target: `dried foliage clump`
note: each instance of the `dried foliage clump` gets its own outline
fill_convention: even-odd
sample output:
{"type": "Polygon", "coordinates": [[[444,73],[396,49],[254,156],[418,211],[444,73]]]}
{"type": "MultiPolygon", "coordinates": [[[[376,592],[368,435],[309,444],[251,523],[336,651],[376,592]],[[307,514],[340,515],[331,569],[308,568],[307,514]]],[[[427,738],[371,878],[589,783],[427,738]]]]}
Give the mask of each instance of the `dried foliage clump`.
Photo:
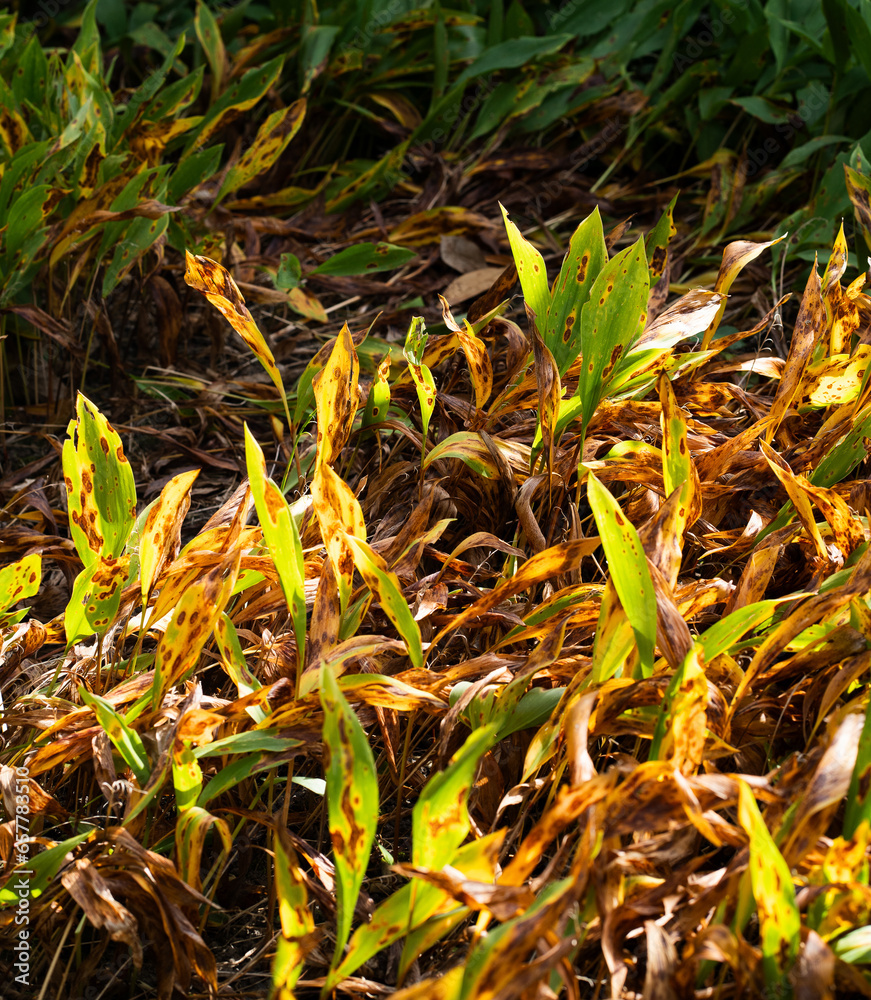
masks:
{"type": "MultiPolygon", "coordinates": [[[[580,996],[706,997],[868,995],[871,715],[867,683],[871,627],[867,441],[871,434],[869,301],[861,277],[843,289],[848,249],[841,234],[822,278],[811,268],[785,360],[735,352],[771,324],[781,302],[751,329],[717,336],[731,285],[772,243],[729,243],[714,287],[667,300],[671,207],[648,235],[616,251],[623,231],[605,236],[597,210],[579,226],[552,282],[540,253],[505,216],[513,262],[459,322],[443,299],[441,333],[429,335],[421,319],[366,379],[359,362],[368,331],[344,328],[310,362],[289,402],[280,368],[228,271],[206,257],[188,254],[186,280],[223,313],[266,370],[286,423],[273,415],[285,479],[275,483],[254,433],[245,428],[246,484],[182,547],[196,471],[175,475],[144,508],[118,433],[82,394],[62,450],[70,541],[53,528],[65,512],[39,509],[1,542],[10,564],[0,572],[3,713],[0,941],[10,955],[25,878],[31,971],[55,997],[78,997],[98,974],[109,995],[305,995],[341,993],[445,998],[580,996]],[[74,585],[63,612],[44,622],[13,606],[37,593],[43,564],[70,567],[74,585]],[[507,318],[508,295],[520,277],[527,322],[507,318]],[[24,801],[27,839],[14,817],[24,801]]],[[[8,968],[9,997],[32,996],[8,968]]]]}

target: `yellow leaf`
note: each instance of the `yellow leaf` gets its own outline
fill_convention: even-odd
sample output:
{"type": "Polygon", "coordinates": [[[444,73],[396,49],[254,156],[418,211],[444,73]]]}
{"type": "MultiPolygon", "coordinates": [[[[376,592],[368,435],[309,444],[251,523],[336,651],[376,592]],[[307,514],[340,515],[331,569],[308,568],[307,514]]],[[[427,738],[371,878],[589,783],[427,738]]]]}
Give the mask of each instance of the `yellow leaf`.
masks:
{"type": "Polygon", "coordinates": [[[316,375],[313,381],[317,413],[317,466],[329,465],[339,456],[350,435],[355,414],[359,403],[358,392],[359,362],[349,329],[346,323],[336,340],[333,350],[323,369],[316,375]]]}
{"type": "Polygon", "coordinates": [[[345,533],[366,541],[366,530],[361,507],[350,488],[327,463],[320,463],[317,467],[311,486],[313,505],[320,527],[323,541],[337,574],[342,613],[346,608],[353,584],[354,559],[347,541],[344,537],[345,533]]]}
{"type": "Polygon", "coordinates": [[[492,364],[483,341],[476,336],[466,319],[462,328],[457,324],[451,313],[449,303],[443,296],[439,295],[444,320],[447,327],[457,335],[466,357],[476,399],[476,405],[480,410],[485,405],[492,391],[493,379],[492,364]]]}
{"type": "Polygon", "coordinates": [[[200,470],[193,470],[176,476],[163,488],[159,498],[149,512],[142,530],[140,546],[140,571],[143,605],[166,560],[174,555],[173,550],[178,546],[181,526],[190,506],[190,492],[200,470]]]}
{"type": "Polygon", "coordinates": [[[736,241],[728,244],[725,250],[714,290],[723,297],[716,315],[709,325],[704,334],[701,346],[702,351],[707,350],[725,310],[728,292],[736,277],[744,267],[755,259],[765,250],[784,239],[785,235],[771,241],[760,243],[745,241],[736,241]]]}
{"type": "Polygon", "coordinates": [[[193,255],[186,251],[186,266],[185,281],[190,286],[202,292],[210,302],[221,312],[252,350],[281,394],[282,399],[286,399],[286,393],[271,350],[246,305],[243,297],[231,275],[218,263],[206,257],[193,255]]]}

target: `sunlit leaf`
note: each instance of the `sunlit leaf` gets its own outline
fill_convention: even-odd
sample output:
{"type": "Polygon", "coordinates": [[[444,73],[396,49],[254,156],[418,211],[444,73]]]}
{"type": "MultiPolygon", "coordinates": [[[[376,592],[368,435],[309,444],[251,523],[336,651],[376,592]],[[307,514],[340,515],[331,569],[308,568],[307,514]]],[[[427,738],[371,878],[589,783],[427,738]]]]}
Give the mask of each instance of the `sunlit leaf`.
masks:
{"type": "Polygon", "coordinates": [[[646,320],[649,273],[643,242],[640,238],[634,245],[623,250],[604,266],[595,279],[580,316],[581,335],[580,339],[583,364],[578,383],[578,394],[581,400],[584,425],[588,424],[618,364],[641,334],[646,320]]]}
{"type": "Polygon", "coordinates": [[[796,958],[799,948],[800,920],[791,873],[766,826],[749,786],[743,781],[739,781],[739,821],[749,837],[749,862],[748,875],[759,918],[763,965],[767,985],[785,983],[785,978],[796,958]]]}
{"type": "Polygon", "coordinates": [[[278,1000],[291,1000],[293,988],[302,971],[302,964],[306,949],[303,942],[314,930],[314,922],[308,904],[307,893],[297,855],[291,844],[283,842],[285,838],[278,837],[275,847],[275,881],[281,927],[281,934],[276,943],[276,950],[272,968],[272,986],[278,1000]]]}
{"type": "Polygon", "coordinates": [[[420,668],[423,664],[423,654],[419,628],[401,591],[398,578],[388,567],[384,559],[375,552],[362,540],[346,533],[346,540],[352,552],[355,566],[378,601],[382,609],[404,640],[413,666],[420,668]]]}
{"type": "Polygon", "coordinates": [[[341,961],[350,932],[354,909],[361,889],[374,839],[378,813],[378,783],[374,760],[367,737],[328,669],[322,669],[320,695],[324,713],[325,771],[330,834],[332,840],[337,880],[337,926],[333,968],[341,961]]]}
{"type": "Polygon", "coordinates": [[[262,451],[246,425],[245,430],[246,461],[250,485],[266,542],[277,570],[294,629],[297,645],[299,670],[301,674],[304,662],[306,627],[306,609],[304,589],[305,577],[303,552],[298,530],[288,505],[279,488],[271,479],[267,479],[265,461],[262,451]]]}
{"type": "Polygon", "coordinates": [[[135,520],[136,490],[132,471],[123,451],[119,436],[96,407],[79,392],[76,403],[76,419],[70,423],[63,449],[63,466],[70,517],[71,532],[79,556],[87,568],[101,556],[116,558],[121,554],[135,520]]]}
{"type": "Polygon", "coordinates": [[[588,479],[588,496],[608,562],[608,568],[624,610],[630,621],[636,638],[643,674],[648,677],[653,671],[653,652],[656,639],[657,604],[646,556],[637,532],[607,489],[591,474],[588,479]]]}
{"type": "Polygon", "coordinates": [[[38,554],[34,553],[0,569],[0,611],[5,611],[18,602],[36,594],[40,585],[42,569],[42,560],[38,554]]]}

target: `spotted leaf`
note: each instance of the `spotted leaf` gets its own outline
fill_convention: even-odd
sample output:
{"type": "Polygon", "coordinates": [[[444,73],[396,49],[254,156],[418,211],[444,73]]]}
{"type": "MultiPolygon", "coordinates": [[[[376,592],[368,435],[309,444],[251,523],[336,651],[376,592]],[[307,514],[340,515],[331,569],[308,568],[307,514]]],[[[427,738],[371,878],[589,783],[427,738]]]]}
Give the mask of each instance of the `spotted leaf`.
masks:
{"type": "Polygon", "coordinates": [[[85,396],[79,393],[76,404],[76,419],[70,423],[62,455],[72,538],[82,562],[88,567],[103,555],[108,558],[120,556],[135,521],[136,493],[132,470],[124,454],[119,436],[100,412],[85,396]]]}
{"type": "Polygon", "coordinates": [[[238,162],[228,171],[215,200],[216,205],[227,194],[236,190],[271,168],[300,129],[306,113],[306,100],[301,98],[288,107],[273,112],[261,125],[251,145],[247,148],[238,162]]]}
{"type": "Polygon", "coordinates": [[[297,526],[286,500],[277,485],[267,477],[263,452],[245,425],[246,460],[250,486],[266,543],[277,571],[293,627],[297,645],[298,671],[303,670],[307,621],[304,588],[305,579],[303,550],[297,526]]]}
{"type": "Polygon", "coordinates": [[[588,300],[594,282],[608,260],[608,254],[598,206],[577,228],[573,234],[559,274],[553,285],[543,336],[545,342],[557,363],[560,375],[564,375],[568,368],[577,358],[581,350],[581,311],[588,300]]]}
{"type": "Polygon", "coordinates": [[[186,265],[185,280],[188,285],[203,293],[211,304],[219,310],[254,353],[285,400],[286,395],[280,373],[277,368],[273,354],[246,305],[243,297],[231,275],[218,263],[206,257],[193,255],[186,251],[186,265]]]}
{"type": "Polygon", "coordinates": [[[622,251],[606,264],[593,283],[589,298],[581,312],[581,351],[583,362],[577,393],[581,400],[584,426],[588,425],[620,361],[640,335],[645,323],[649,285],[649,273],[643,242],[640,238],[634,245],[622,251]]]}
{"type": "Polygon", "coordinates": [[[336,872],[337,900],[336,939],[332,966],[336,967],[341,960],[350,933],[354,910],[362,885],[374,840],[378,815],[378,785],[374,757],[365,733],[329,670],[324,668],[321,673],[320,698],[324,713],[323,733],[329,826],[336,872]]]}
{"type": "Polygon", "coordinates": [[[0,569],[0,612],[5,611],[17,603],[36,594],[40,586],[42,561],[40,554],[32,553],[17,561],[0,569]]]}
{"type": "Polygon", "coordinates": [[[798,954],[801,923],[790,869],[776,845],[760,812],[750,788],[744,781],[739,781],[738,819],[749,838],[749,854],[748,871],[744,878],[748,879],[756,904],[759,920],[763,968],[766,984],[771,988],[788,988],[786,977],[798,954]]]}
{"type": "Polygon", "coordinates": [[[179,546],[181,527],[190,506],[190,492],[200,470],[193,470],[176,476],[163,488],[156,503],[151,506],[142,529],[139,551],[142,598],[145,602],[164,564],[175,556],[179,546]]]}
{"type": "Polygon", "coordinates": [[[388,567],[384,559],[362,540],[347,533],[345,537],[351,550],[356,567],[365,582],[377,599],[382,609],[405,641],[409,657],[414,667],[421,668],[423,664],[423,654],[419,627],[402,593],[398,578],[388,567]]]}
{"type": "Polygon", "coordinates": [[[595,518],[607,559],[609,571],[617,593],[635,634],[643,676],[650,676],[653,671],[653,655],[656,638],[657,610],[656,597],[645,553],[636,530],[611,494],[591,473],[588,480],[588,499],[595,518]]]}
{"type": "Polygon", "coordinates": [[[348,326],[344,324],[327,362],[313,379],[313,385],[317,411],[317,466],[333,463],[341,453],[350,435],[359,401],[358,395],[359,361],[348,326]]]}

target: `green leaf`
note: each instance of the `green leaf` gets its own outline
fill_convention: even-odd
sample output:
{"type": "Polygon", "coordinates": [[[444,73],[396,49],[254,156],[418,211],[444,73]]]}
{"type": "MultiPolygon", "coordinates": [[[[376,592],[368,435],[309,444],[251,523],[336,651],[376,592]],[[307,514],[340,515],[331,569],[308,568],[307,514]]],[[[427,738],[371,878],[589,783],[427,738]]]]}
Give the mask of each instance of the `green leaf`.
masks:
{"type": "MultiPolygon", "coordinates": [[[[589,299],[592,286],[608,259],[600,214],[597,207],[575,230],[558,276],[553,286],[551,300],[546,319],[546,327],[543,339],[553,355],[562,377],[581,351],[581,311],[589,299]]],[[[545,322],[543,315],[539,322],[545,322]]]]}
{"type": "MultiPolygon", "coordinates": [[[[438,910],[449,901],[448,894],[429,883],[411,882],[402,887],[377,906],[370,922],[358,927],[350,940],[346,955],[342,962],[327,978],[324,989],[331,990],[336,984],[349,976],[376,954],[425,923],[438,910]]],[[[483,869],[482,858],[492,849],[493,841],[502,836],[501,831],[462,845],[451,860],[452,866],[474,878],[479,865],[483,869]]],[[[487,871],[481,869],[479,877],[486,877],[487,871]]]]}
{"type": "Polygon", "coordinates": [[[314,931],[314,922],[308,903],[306,887],[295,852],[286,835],[275,839],[275,884],[281,924],[281,934],[278,938],[272,969],[272,996],[287,1000],[293,996],[293,989],[302,971],[305,952],[302,942],[314,931]]]}
{"type": "Polygon", "coordinates": [[[456,458],[461,460],[472,470],[485,478],[498,479],[500,474],[498,467],[480,434],[472,431],[460,431],[440,442],[427,453],[422,466],[426,469],[435,461],[448,458],[456,458]]]}
{"type": "Polygon", "coordinates": [[[835,954],[840,960],[849,964],[871,964],[871,925],[866,925],[849,931],[836,939],[831,946],[835,954]]]}
{"type": "Polygon", "coordinates": [[[435,407],[436,397],[436,390],[432,374],[428,366],[423,363],[424,351],[428,337],[423,318],[414,316],[408,331],[403,352],[411,375],[414,380],[421,409],[421,417],[423,436],[423,448],[425,449],[430,419],[435,407]]]}
{"type": "Polygon", "coordinates": [[[509,220],[506,209],[500,204],[502,213],[525,301],[536,317],[536,324],[540,332],[547,330],[548,312],[550,301],[546,269],[543,258],[537,249],[523,237],[516,225],[509,220]]]}
{"type": "MultiPolygon", "coordinates": [[[[111,140],[111,149],[115,149],[128,129],[136,123],[141,109],[154,99],[163,86],[167,76],[184,48],[185,38],[183,33],[178,39],[172,51],[167,54],[161,66],[149,75],[140,86],[136,89],[123,109],[119,109],[116,113],[111,140]]],[[[176,87],[186,82],[190,85],[191,77],[172,85],[176,87]]],[[[163,100],[170,88],[166,88],[160,93],[163,100]]]]}
{"type": "Polygon", "coordinates": [[[475,730],[452,758],[445,770],[430,777],[413,809],[412,818],[412,861],[417,866],[439,868],[451,863],[457,849],[469,832],[470,826],[467,804],[479,759],[495,740],[498,728],[494,723],[475,730]]]}
{"type": "Polygon", "coordinates": [[[622,606],[631,623],[637,644],[643,676],[651,676],[653,671],[653,657],[656,638],[657,610],[656,597],[645,553],[636,530],[623,513],[619,505],[610,493],[591,473],[588,479],[588,498],[607,558],[609,572],[622,606]]]}
{"type": "Polygon", "coordinates": [[[361,243],[344,249],[314,269],[311,274],[339,276],[351,276],[396,269],[408,263],[416,257],[416,253],[403,247],[384,242],[374,243],[361,243]]]}
{"type": "Polygon", "coordinates": [[[487,48],[484,54],[459,75],[454,84],[454,89],[458,90],[471,80],[501,70],[527,66],[540,56],[550,55],[559,51],[575,37],[570,34],[554,34],[537,37],[529,36],[515,38],[487,48]]]}
{"type": "Polygon", "coordinates": [[[280,259],[280,264],[276,275],[275,282],[276,287],[284,290],[299,287],[301,280],[302,271],[300,262],[297,256],[291,253],[282,253],[280,259]]]}
{"type": "Polygon", "coordinates": [[[203,789],[203,774],[191,747],[186,745],[179,748],[177,743],[173,750],[172,757],[172,776],[176,799],[177,812],[182,813],[196,806],[203,789]]]}
{"type": "Polygon", "coordinates": [[[217,100],[220,93],[227,60],[223,41],[217,22],[208,6],[201,0],[197,0],[194,24],[197,37],[203,48],[212,75],[211,96],[212,104],[217,100]]]}
{"type": "Polygon", "coordinates": [[[698,640],[703,652],[705,661],[709,662],[735,644],[749,631],[759,626],[770,622],[777,606],[783,599],[773,599],[750,604],[736,610],[710,627],[698,640]]]}
{"type": "Polygon", "coordinates": [[[266,752],[279,753],[300,745],[301,741],[286,737],[279,737],[277,728],[243,731],[194,748],[194,754],[197,758],[217,756],[224,756],[230,754],[247,754],[255,752],[266,752]]]}
{"type": "MultiPolygon", "coordinates": [[[[205,807],[209,802],[251,776],[257,769],[263,759],[261,753],[253,753],[242,757],[220,768],[217,774],[203,787],[199,790],[195,804],[199,807],[205,807]]],[[[283,740],[279,753],[296,741],[283,740]]],[[[264,740],[261,749],[266,750],[276,750],[264,740]]],[[[241,735],[255,736],[255,733],[240,734],[241,735]]],[[[202,756],[194,751],[196,757],[202,756]]]]}
{"type": "Polygon", "coordinates": [[[739,822],[749,836],[749,863],[747,872],[758,912],[764,977],[768,987],[787,987],[786,977],[798,954],[801,922],[795,899],[795,892],[789,867],[775,844],[756,803],[750,787],[739,779],[739,797],[738,812],[739,822]]]}
{"type": "Polygon", "coordinates": [[[583,363],[578,389],[582,404],[583,422],[586,427],[607,390],[608,384],[619,362],[642,332],[646,318],[649,286],[649,271],[643,243],[640,238],[634,245],[623,250],[605,265],[593,284],[589,298],[581,312],[581,344],[583,363]]]}
{"type": "MultiPolygon", "coordinates": [[[[474,699],[461,716],[464,722],[471,728],[475,728],[475,720],[482,714],[487,714],[499,727],[496,742],[500,741],[516,732],[539,727],[549,719],[566,689],[562,687],[549,689],[541,688],[533,688],[521,696],[513,707],[502,704],[503,698],[497,697],[488,713],[483,706],[475,703],[482,699],[474,699]]],[[[452,689],[449,702],[453,705],[470,686],[472,682],[458,682],[452,689]]]]}
{"type": "Polygon", "coordinates": [[[83,703],[92,707],[101,727],[105,731],[123,759],[133,772],[142,788],[147,784],[151,771],[150,764],[142,741],[137,732],[128,725],[120,714],[116,712],[110,703],[98,695],[90,693],[83,685],[79,685],[79,693],[83,703]]]}
{"type": "MultiPolygon", "coordinates": [[[[216,621],[214,634],[216,642],[221,653],[222,665],[236,686],[240,698],[245,696],[262,687],[261,683],[247,666],[235,626],[223,611],[216,621]]],[[[252,706],[247,709],[249,715],[257,722],[261,722],[266,716],[264,709],[258,706],[252,706]]]]}
{"type": "Polygon", "coordinates": [[[308,93],[312,83],[326,67],[332,45],[341,30],[341,26],[323,24],[306,25],[306,29],[302,34],[303,39],[300,51],[299,67],[301,78],[300,82],[301,88],[300,92],[304,95],[308,93]]]}
{"type": "Polygon", "coordinates": [[[74,642],[95,633],[103,634],[112,623],[117,615],[124,586],[129,576],[129,557],[120,558],[99,556],[96,561],[84,568],[76,578],[64,615],[64,626],[68,648],[74,642]]]}
{"type": "Polygon", "coordinates": [[[223,144],[207,148],[191,155],[179,164],[168,181],[167,190],[167,199],[170,204],[177,205],[185,195],[214,175],[218,168],[223,150],[223,144]]]}
{"type": "Polygon", "coordinates": [[[102,286],[102,294],[105,298],[117,285],[122,278],[157,240],[165,233],[169,223],[170,214],[164,214],[155,219],[141,217],[134,219],[125,232],[121,241],[117,244],[112,260],[106,270],[102,286]]]}
{"type": "Polygon", "coordinates": [[[857,757],[852,774],[849,788],[846,798],[846,808],[843,826],[843,836],[848,840],[854,837],[861,823],[871,824],[871,700],[866,707],[864,725],[859,739],[857,757]]]}
{"type": "Polygon", "coordinates": [[[22,256],[26,242],[34,236],[43,231],[42,224],[46,217],[44,206],[51,192],[51,186],[43,184],[28,189],[15,200],[10,213],[10,218],[4,240],[5,248],[4,258],[7,269],[13,266],[20,266],[20,261],[15,260],[22,256]]]}
{"type": "Polygon", "coordinates": [[[809,476],[810,482],[815,486],[829,487],[843,480],[867,455],[863,440],[871,435],[871,404],[854,417],[852,429],[839,444],[825,455],[809,476]]]}
{"type": "Polygon", "coordinates": [[[166,87],[161,90],[146,107],[143,116],[146,120],[154,122],[162,122],[174,117],[196,100],[199,95],[203,80],[205,67],[200,65],[196,70],[166,87]]]}
{"type": "MultiPolygon", "coordinates": [[[[364,413],[362,419],[361,430],[365,430],[373,425],[384,421],[387,417],[389,410],[391,398],[391,393],[388,376],[390,372],[391,358],[389,350],[378,367],[370,388],[364,413]]],[[[368,431],[369,436],[374,432],[368,431]]]]}
{"type": "Polygon", "coordinates": [[[83,394],[79,393],[76,402],[76,419],[70,422],[62,453],[62,461],[69,509],[71,534],[81,561],[88,567],[101,557],[118,558],[123,551],[136,517],[136,490],[132,470],[123,452],[120,438],[102,414],[83,394]]]}
{"type": "Polygon", "coordinates": [[[657,284],[663,272],[666,261],[668,245],[677,232],[673,219],[673,213],[678,196],[676,193],[669,205],[654,228],[645,239],[645,249],[649,268],[651,289],[657,284]]]}
{"type": "Polygon", "coordinates": [[[15,562],[0,569],[0,612],[3,612],[18,602],[36,594],[40,586],[42,562],[40,554],[32,553],[15,562]]]}
{"type": "Polygon", "coordinates": [[[325,772],[330,833],[332,841],[337,885],[337,909],[336,938],[332,967],[336,967],[341,960],[350,933],[354,910],[362,885],[374,840],[378,816],[378,784],[374,758],[366,734],[341,692],[331,671],[322,668],[320,686],[320,697],[324,712],[323,738],[325,750],[325,772]]]}
{"type": "Polygon", "coordinates": [[[387,566],[385,560],[364,541],[345,532],[345,539],[352,550],[355,566],[365,582],[377,599],[383,611],[394,625],[405,642],[412,665],[417,668],[423,668],[423,654],[420,630],[402,593],[398,577],[387,566]]]}
{"type": "Polygon", "coordinates": [[[234,118],[254,107],[279,77],[285,58],[283,54],[258,67],[248,70],[241,79],[212,104],[183,151],[182,159],[203,147],[209,138],[217,132],[229,119],[234,118]]]}
{"type": "Polygon", "coordinates": [[[265,540],[276,568],[293,626],[297,647],[298,677],[302,673],[305,656],[305,646],[307,622],[304,586],[305,580],[303,551],[297,526],[287,503],[278,486],[266,476],[266,467],[263,452],[245,424],[246,462],[250,486],[265,540]]]}
{"type": "MultiPolygon", "coordinates": [[[[84,831],[39,853],[24,864],[14,868],[15,876],[22,876],[25,871],[34,873],[27,877],[30,899],[38,899],[66,862],[67,856],[80,844],[90,837],[95,828],[89,826],[84,831]]],[[[17,906],[21,898],[18,890],[13,887],[15,880],[10,880],[4,888],[0,889],[0,906],[7,907],[17,906]]]]}

